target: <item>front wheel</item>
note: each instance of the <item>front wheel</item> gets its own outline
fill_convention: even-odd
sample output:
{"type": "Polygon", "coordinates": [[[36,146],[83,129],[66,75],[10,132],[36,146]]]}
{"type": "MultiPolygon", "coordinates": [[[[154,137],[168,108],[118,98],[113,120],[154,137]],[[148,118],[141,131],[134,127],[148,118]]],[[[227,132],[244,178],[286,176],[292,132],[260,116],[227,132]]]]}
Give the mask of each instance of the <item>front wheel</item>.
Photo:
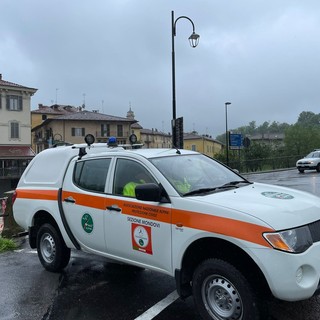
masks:
{"type": "Polygon", "coordinates": [[[49,224],[45,224],[40,227],[37,236],[37,249],[39,260],[46,270],[53,272],[58,272],[65,268],[69,262],[70,258],[70,249],[66,247],[63,239],[60,233],[53,225],[49,224]]]}
{"type": "Polygon", "coordinates": [[[225,261],[218,259],[209,259],[200,264],[195,271],[193,277],[193,295],[196,308],[203,319],[210,320],[259,320],[267,314],[262,315],[263,311],[260,307],[260,302],[245,277],[232,265],[225,261]]]}

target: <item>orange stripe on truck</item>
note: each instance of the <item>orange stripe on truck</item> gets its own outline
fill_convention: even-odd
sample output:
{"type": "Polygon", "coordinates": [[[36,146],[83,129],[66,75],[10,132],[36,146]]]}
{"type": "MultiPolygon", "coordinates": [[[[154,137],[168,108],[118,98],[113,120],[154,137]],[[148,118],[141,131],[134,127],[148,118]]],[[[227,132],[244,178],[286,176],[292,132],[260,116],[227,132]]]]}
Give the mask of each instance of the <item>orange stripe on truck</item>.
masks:
{"type": "Polygon", "coordinates": [[[62,202],[65,198],[72,197],[76,200],[75,204],[98,209],[102,210],[106,210],[106,200],[105,196],[95,196],[87,194],[76,193],[76,192],[63,191],[62,194],[62,202]]]}
{"type": "Polygon", "coordinates": [[[16,194],[17,194],[16,198],[21,198],[37,200],[58,200],[58,190],[38,190],[34,189],[30,190],[26,189],[16,189],[16,194]]]}
{"type": "Polygon", "coordinates": [[[187,227],[201,230],[220,234],[240,239],[258,244],[267,247],[271,247],[267,241],[263,238],[262,233],[265,232],[273,232],[274,230],[266,227],[250,223],[232,219],[223,217],[195,212],[174,209],[172,216],[172,224],[178,225],[181,224],[185,227],[187,227]]]}
{"type": "MultiPolygon", "coordinates": [[[[75,192],[63,191],[62,196],[62,200],[68,197],[72,197],[76,200],[75,204],[102,210],[106,210],[107,206],[116,205],[121,209],[121,214],[129,215],[175,225],[219,234],[251,242],[267,247],[271,247],[267,241],[262,236],[262,232],[273,232],[273,229],[255,224],[237,220],[208,214],[184,210],[172,209],[166,207],[143,204],[139,202],[119,200],[114,198],[109,198],[104,195],[93,196],[93,195],[77,193],[75,192]],[[172,215],[170,214],[172,210],[172,215]]],[[[42,200],[58,200],[58,190],[23,190],[17,189],[17,198],[24,198],[42,200]]]]}

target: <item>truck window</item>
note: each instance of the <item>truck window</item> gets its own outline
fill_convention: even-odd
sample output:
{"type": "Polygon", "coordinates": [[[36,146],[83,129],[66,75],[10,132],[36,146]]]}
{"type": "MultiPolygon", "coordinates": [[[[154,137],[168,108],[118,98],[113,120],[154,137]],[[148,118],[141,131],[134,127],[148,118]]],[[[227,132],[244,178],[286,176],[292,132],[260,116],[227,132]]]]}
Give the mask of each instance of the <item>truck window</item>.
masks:
{"type": "Polygon", "coordinates": [[[130,160],[126,159],[118,159],[116,165],[114,180],[113,190],[113,194],[118,195],[122,195],[126,196],[135,197],[135,193],[134,190],[136,185],[144,183],[156,182],[152,176],[147,169],[140,164],[135,161],[130,160]]]}
{"type": "Polygon", "coordinates": [[[81,188],[91,191],[98,192],[104,192],[106,180],[111,160],[103,158],[104,159],[99,159],[80,161],[76,163],[74,171],[74,176],[73,178],[74,184],[81,188]]]}

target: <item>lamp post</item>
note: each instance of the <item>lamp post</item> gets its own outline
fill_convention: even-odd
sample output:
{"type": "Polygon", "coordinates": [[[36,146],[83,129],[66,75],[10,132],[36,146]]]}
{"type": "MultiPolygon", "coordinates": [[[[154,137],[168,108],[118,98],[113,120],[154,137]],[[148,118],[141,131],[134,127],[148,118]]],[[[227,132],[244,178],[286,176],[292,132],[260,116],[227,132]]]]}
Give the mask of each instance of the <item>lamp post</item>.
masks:
{"type": "Polygon", "coordinates": [[[195,27],[193,21],[189,18],[185,16],[182,16],[178,17],[175,21],[174,16],[174,11],[172,11],[172,99],[173,97],[172,104],[172,112],[173,116],[172,123],[172,147],[175,147],[177,143],[176,138],[176,102],[175,81],[175,57],[174,38],[176,35],[176,25],[178,20],[183,18],[188,20],[190,21],[192,25],[193,31],[189,38],[189,42],[192,48],[194,48],[198,45],[200,36],[199,35],[195,33],[195,27]]]}
{"type": "Polygon", "coordinates": [[[231,102],[225,102],[225,112],[226,128],[226,157],[228,167],[229,165],[229,140],[228,127],[227,110],[228,105],[231,105],[231,102]]]}

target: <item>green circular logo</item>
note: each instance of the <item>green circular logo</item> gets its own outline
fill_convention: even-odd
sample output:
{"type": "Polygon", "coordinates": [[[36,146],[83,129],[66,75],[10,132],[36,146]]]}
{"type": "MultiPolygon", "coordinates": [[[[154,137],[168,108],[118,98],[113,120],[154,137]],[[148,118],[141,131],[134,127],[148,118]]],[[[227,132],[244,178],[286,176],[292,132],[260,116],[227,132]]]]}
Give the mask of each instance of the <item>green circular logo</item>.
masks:
{"type": "Polygon", "coordinates": [[[93,220],[90,214],[86,213],[82,216],[82,220],[81,223],[84,231],[88,233],[91,233],[93,230],[93,220]]]}
{"type": "Polygon", "coordinates": [[[294,197],[292,195],[284,193],[278,192],[262,192],[262,195],[269,198],[285,200],[293,199],[294,197]]]}

